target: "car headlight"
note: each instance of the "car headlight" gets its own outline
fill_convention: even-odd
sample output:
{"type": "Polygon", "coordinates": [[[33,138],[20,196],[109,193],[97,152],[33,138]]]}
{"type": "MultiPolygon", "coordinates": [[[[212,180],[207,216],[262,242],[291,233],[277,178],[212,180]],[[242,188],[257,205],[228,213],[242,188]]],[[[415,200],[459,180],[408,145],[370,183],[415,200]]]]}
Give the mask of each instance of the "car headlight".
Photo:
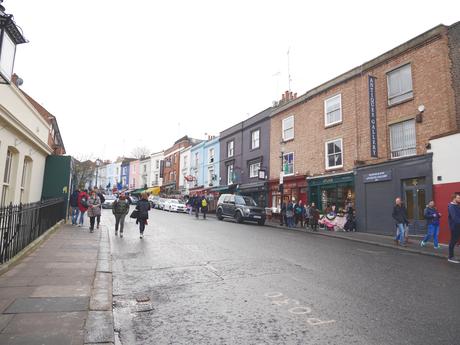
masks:
{"type": "Polygon", "coordinates": [[[246,214],[244,215],[249,215],[250,213],[250,209],[248,207],[244,207],[243,210],[243,212],[246,214]]]}

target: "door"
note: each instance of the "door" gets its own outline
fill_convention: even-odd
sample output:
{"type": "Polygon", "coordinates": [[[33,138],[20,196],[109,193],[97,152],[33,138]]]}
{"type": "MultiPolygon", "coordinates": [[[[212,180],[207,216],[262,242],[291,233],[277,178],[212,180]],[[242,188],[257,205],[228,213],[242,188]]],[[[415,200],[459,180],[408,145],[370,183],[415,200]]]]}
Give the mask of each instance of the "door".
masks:
{"type": "Polygon", "coordinates": [[[403,198],[406,205],[408,217],[410,223],[409,228],[409,234],[422,234],[426,232],[426,223],[424,217],[424,210],[426,206],[427,202],[426,197],[426,189],[425,180],[424,176],[419,178],[415,178],[403,180],[403,198]]]}

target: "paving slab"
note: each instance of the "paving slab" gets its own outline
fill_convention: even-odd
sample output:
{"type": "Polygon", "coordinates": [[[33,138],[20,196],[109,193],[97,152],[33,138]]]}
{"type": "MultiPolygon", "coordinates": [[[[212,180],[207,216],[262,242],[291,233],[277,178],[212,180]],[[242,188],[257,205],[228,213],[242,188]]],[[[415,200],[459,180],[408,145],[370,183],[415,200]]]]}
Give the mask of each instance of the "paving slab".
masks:
{"type": "Polygon", "coordinates": [[[13,318],[15,316],[12,314],[10,315],[0,315],[0,333],[4,330],[13,318]]]}
{"type": "Polygon", "coordinates": [[[0,276],[0,288],[3,287],[15,287],[28,286],[35,278],[36,280],[36,276],[23,276],[17,275],[13,277],[8,277],[0,276]]]}
{"type": "Polygon", "coordinates": [[[91,285],[94,278],[94,274],[77,275],[73,274],[68,274],[66,275],[52,275],[36,277],[27,285],[29,286],[52,285],[91,285]]]}
{"type": "Polygon", "coordinates": [[[62,312],[58,313],[41,313],[38,317],[36,313],[29,314],[27,313],[23,314],[7,315],[3,316],[13,317],[4,329],[2,333],[7,334],[20,334],[24,335],[29,334],[40,334],[44,332],[45,329],[48,334],[61,333],[65,332],[68,330],[83,330],[87,314],[86,312],[62,312]]]}
{"type": "Polygon", "coordinates": [[[55,334],[46,334],[48,333],[29,335],[1,334],[0,335],[0,344],[5,345],[72,345],[79,345],[83,344],[84,336],[84,331],[74,331],[70,332],[55,334]]]}
{"type": "Polygon", "coordinates": [[[4,312],[4,314],[33,313],[56,312],[61,312],[84,311],[88,310],[89,301],[89,297],[65,297],[43,298],[36,298],[26,297],[16,299],[4,312]]]}
{"type": "Polygon", "coordinates": [[[4,313],[2,312],[10,305],[14,302],[15,298],[11,297],[9,298],[4,298],[0,299],[0,313],[4,313]]]}
{"type": "Polygon", "coordinates": [[[33,292],[34,288],[33,287],[29,287],[25,286],[27,287],[1,287],[0,290],[0,299],[7,299],[21,297],[28,296],[33,292]]]}
{"type": "Polygon", "coordinates": [[[78,285],[43,285],[36,288],[30,296],[31,297],[73,297],[86,296],[90,296],[91,289],[90,285],[78,285]]]}
{"type": "Polygon", "coordinates": [[[86,325],[85,344],[98,343],[114,343],[113,320],[113,316],[111,311],[90,311],[87,318],[86,325]]]}

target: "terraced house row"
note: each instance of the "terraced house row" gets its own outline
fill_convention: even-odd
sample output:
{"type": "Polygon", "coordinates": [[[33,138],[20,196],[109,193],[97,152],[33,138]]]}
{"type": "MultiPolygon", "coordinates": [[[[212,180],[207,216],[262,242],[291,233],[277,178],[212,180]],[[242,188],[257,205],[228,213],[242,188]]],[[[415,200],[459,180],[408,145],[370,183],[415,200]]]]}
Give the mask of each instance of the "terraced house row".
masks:
{"type": "MultiPolygon", "coordinates": [[[[428,201],[434,199],[445,215],[450,193],[460,191],[460,103],[460,22],[450,26],[440,25],[351,70],[300,95],[287,91],[279,101],[250,118],[222,131],[219,136],[203,141],[185,137],[176,141],[173,146],[156,155],[154,166],[158,167],[164,193],[184,195],[206,193],[211,196],[229,192],[251,196],[263,206],[279,210],[281,201],[296,200],[315,203],[322,210],[334,204],[338,210],[344,207],[346,202],[353,201],[357,212],[358,230],[386,234],[394,233],[394,225],[391,219],[391,211],[395,197],[401,196],[407,205],[412,233],[425,233],[423,211],[428,201]]],[[[441,228],[441,240],[448,239],[445,216],[441,228]]]]}

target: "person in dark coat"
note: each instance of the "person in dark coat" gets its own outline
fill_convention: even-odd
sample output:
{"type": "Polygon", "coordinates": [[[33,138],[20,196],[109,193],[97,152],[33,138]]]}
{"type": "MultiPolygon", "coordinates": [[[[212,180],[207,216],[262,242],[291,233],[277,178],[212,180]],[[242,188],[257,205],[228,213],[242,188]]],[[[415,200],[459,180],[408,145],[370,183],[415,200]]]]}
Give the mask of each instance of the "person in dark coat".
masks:
{"type": "Polygon", "coordinates": [[[430,201],[424,211],[424,217],[426,220],[427,229],[427,233],[423,240],[421,241],[420,246],[425,247],[427,242],[433,237],[434,247],[435,249],[439,249],[438,239],[439,227],[440,220],[441,214],[436,209],[434,201],[430,201]]]}
{"type": "Polygon", "coordinates": [[[400,199],[399,197],[395,199],[395,204],[393,208],[392,216],[396,224],[397,230],[395,238],[395,242],[398,243],[398,239],[401,246],[406,246],[405,241],[405,227],[407,223],[408,225],[407,211],[405,207],[402,203],[401,197],[400,199]]]}
{"type": "Polygon", "coordinates": [[[148,196],[146,192],[141,194],[141,199],[137,202],[136,209],[138,211],[137,222],[139,224],[140,236],[141,240],[143,237],[144,231],[147,224],[147,221],[149,217],[150,203],[148,200],[148,196]]]}
{"type": "Polygon", "coordinates": [[[318,231],[318,227],[319,213],[318,209],[316,207],[315,203],[312,203],[310,209],[310,224],[313,231],[318,231]]]}
{"type": "Polygon", "coordinates": [[[352,202],[348,202],[346,206],[346,222],[344,226],[345,231],[349,232],[350,231],[356,231],[355,213],[352,202]]]}
{"type": "Polygon", "coordinates": [[[460,193],[454,194],[452,202],[448,206],[448,221],[451,232],[451,238],[449,244],[449,253],[448,260],[450,263],[454,263],[458,264],[460,261],[456,260],[454,256],[454,249],[456,245],[460,238],[460,193]]]}
{"type": "Polygon", "coordinates": [[[199,214],[201,206],[201,197],[197,196],[196,196],[194,201],[194,205],[195,216],[197,220],[199,218],[199,214]]]}
{"type": "Polygon", "coordinates": [[[280,224],[282,227],[285,223],[287,226],[286,209],[286,203],[284,202],[282,202],[280,209],[280,224]]]}
{"type": "Polygon", "coordinates": [[[206,195],[203,195],[201,199],[201,210],[203,215],[203,219],[206,219],[206,215],[208,211],[208,205],[209,203],[206,197],[206,195]]]}
{"type": "MultiPolygon", "coordinates": [[[[96,187],[95,186],[94,190],[99,198],[101,203],[101,205],[105,202],[105,198],[103,193],[96,187]]],[[[99,229],[100,225],[101,217],[100,213],[96,218],[97,229],[99,229]]]]}
{"type": "Polygon", "coordinates": [[[290,228],[294,227],[294,203],[291,201],[290,201],[287,206],[286,210],[287,224],[288,228],[290,228]]]}
{"type": "Polygon", "coordinates": [[[78,218],[79,214],[78,200],[80,192],[78,188],[76,188],[73,192],[70,197],[69,203],[71,210],[71,215],[72,225],[77,225],[78,218]]]}
{"type": "Polygon", "coordinates": [[[120,227],[120,235],[121,239],[123,237],[124,223],[126,215],[129,213],[129,204],[127,200],[124,192],[122,192],[117,200],[115,200],[112,206],[112,213],[114,214],[115,218],[115,236],[119,235],[118,234],[118,230],[120,227]]]}
{"type": "Polygon", "coordinates": [[[80,216],[78,224],[79,227],[82,227],[84,222],[84,215],[87,210],[89,205],[88,204],[89,196],[86,189],[80,192],[80,193],[77,200],[78,203],[78,207],[80,212],[80,216]]]}
{"type": "Polygon", "coordinates": [[[295,204],[294,209],[295,223],[296,228],[300,222],[302,229],[304,225],[305,209],[302,200],[299,200],[299,202],[295,204]]]}

